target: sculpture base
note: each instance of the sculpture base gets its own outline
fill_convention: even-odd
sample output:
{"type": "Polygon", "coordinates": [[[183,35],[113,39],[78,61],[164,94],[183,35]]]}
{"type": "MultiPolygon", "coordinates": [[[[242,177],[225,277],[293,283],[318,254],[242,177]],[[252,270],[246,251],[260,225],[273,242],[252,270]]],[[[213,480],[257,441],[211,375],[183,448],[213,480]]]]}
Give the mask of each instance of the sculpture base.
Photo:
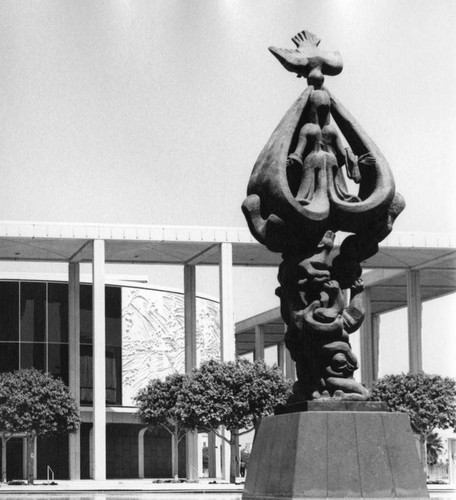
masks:
{"type": "Polygon", "coordinates": [[[429,499],[424,473],[419,458],[415,439],[410,427],[407,414],[369,411],[320,411],[295,412],[267,417],[262,420],[256,435],[249,463],[243,496],[243,500],[352,499],[368,498],[373,499],[396,498],[418,500],[429,499]]]}
{"type": "Polygon", "coordinates": [[[338,411],[387,412],[388,408],[387,404],[383,402],[367,401],[352,401],[341,399],[332,398],[325,400],[320,399],[278,406],[275,410],[275,415],[298,412],[309,411],[338,411]]]}

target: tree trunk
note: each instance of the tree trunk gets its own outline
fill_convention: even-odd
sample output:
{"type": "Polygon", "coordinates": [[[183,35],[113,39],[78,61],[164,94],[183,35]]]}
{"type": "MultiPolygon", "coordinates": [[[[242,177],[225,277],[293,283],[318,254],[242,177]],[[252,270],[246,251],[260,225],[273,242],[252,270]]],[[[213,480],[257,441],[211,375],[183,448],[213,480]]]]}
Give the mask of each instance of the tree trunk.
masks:
{"type": "Polygon", "coordinates": [[[415,437],[417,441],[418,451],[420,460],[422,467],[426,474],[427,476],[427,464],[426,441],[425,437],[422,436],[417,434],[414,434],[415,437]]]}
{"type": "Polygon", "coordinates": [[[177,429],[173,434],[172,439],[172,444],[173,448],[172,453],[172,476],[174,480],[178,480],[179,477],[178,472],[178,462],[179,464],[178,455],[179,438],[177,429]]]}
{"type": "Polygon", "coordinates": [[[35,454],[35,447],[36,435],[28,435],[27,438],[27,480],[30,485],[34,484],[35,474],[34,476],[35,454]]]}
{"type": "Polygon", "coordinates": [[[231,456],[230,465],[230,483],[235,483],[237,478],[240,474],[239,451],[239,437],[238,430],[231,430],[230,451],[231,456]]]}
{"type": "Polygon", "coordinates": [[[5,483],[7,482],[7,474],[6,470],[7,464],[7,443],[8,439],[4,436],[2,434],[1,438],[2,444],[2,468],[1,472],[2,478],[2,482],[5,483]]]}

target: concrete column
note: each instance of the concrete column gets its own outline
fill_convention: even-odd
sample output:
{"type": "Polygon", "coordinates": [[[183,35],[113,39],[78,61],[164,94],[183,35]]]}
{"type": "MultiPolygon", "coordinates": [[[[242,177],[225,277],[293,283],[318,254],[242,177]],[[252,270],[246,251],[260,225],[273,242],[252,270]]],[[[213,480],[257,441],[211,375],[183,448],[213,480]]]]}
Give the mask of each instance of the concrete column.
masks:
{"type": "Polygon", "coordinates": [[[197,480],[199,476],[198,469],[199,458],[198,449],[198,430],[187,432],[186,437],[186,476],[188,480],[197,480]]]}
{"type": "Polygon", "coordinates": [[[285,376],[286,370],[286,349],[285,344],[286,343],[282,342],[281,343],[277,345],[277,362],[278,366],[281,370],[283,375],[285,376]]]}
{"type": "Polygon", "coordinates": [[[225,439],[220,439],[221,449],[221,475],[222,479],[229,482],[230,478],[231,454],[231,449],[229,444],[227,440],[229,441],[231,437],[231,433],[225,427],[221,427],[220,431],[222,435],[225,439]]]}
{"type": "MultiPolygon", "coordinates": [[[[294,383],[296,380],[296,368],[295,363],[291,357],[290,352],[286,347],[284,341],[283,346],[284,344],[285,362],[285,377],[292,380],[294,383]]],[[[285,323],[284,326],[284,333],[285,335],[287,330],[287,326],[285,323]]]]}
{"type": "Polygon", "coordinates": [[[422,307],[421,300],[420,277],[419,271],[407,271],[407,302],[408,324],[408,339],[409,361],[409,371],[415,373],[422,370],[422,307]]]}
{"type": "Polygon", "coordinates": [[[254,359],[255,361],[260,360],[264,360],[264,326],[262,325],[255,325],[255,344],[254,359]]]}
{"type": "Polygon", "coordinates": [[[27,441],[27,437],[23,437],[22,440],[22,466],[23,478],[27,478],[28,474],[28,466],[27,468],[28,460],[28,452],[27,441]]]}
{"type": "Polygon", "coordinates": [[[285,349],[286,362],[285,363],[286,369],[285,376],[293,381],[296,381],[296,368],[295,363],[291,357],[290,353],[288,349],[285,349]]]}
{"type": "Polygon", "coordinates": [[[218,477],[217,466],[217,450],[216,435],[212,432],[208,432],[208,478],[214,478],[218,477]]]}
{"type": "Polygon", "coordinates": [[[232,264],[232,245],[229,243],[221,243],[220,248],[219,283],[220,289],[220,324],[221,346],[221,359],[224,361],[231,361],[235,359],[234,317],[233,300],[233,287],[232,264]]]}
{"type": "Polygon", "coordinates": [[[184,268],[184,309],[185,341],[185,369],[186,373],[191,372],[197,365],[196,334],[196,270],[195,266],[187,265],[184,268]]]}
{"type": "Polygon", "coordinates": [[[452,485],[456,483],[456,438],[448,438],[447,444],[448,448],[448,470],[449,484],[452,485]]]}
{"type": "Polygon", "coordinates": [[[222,478],[223,477],[222,464],[222,454],[223,456],[222,443],[223,443],[222,439],[217,436],[216,437],[216,477],[222,478]]]}
{"type": "Polygon", "coordinates": [[[141,429],[138,434],[138,477],[143,479],[145,476],[144,449],[144,437],[145,433],[148,429],[147,427],[142,429],[141,429]]]}
{"type": "MultiPolygon", "coordinates": [[[[68,334],[69,340],[69,388],[75,399],[78,409],[80,405],[80,281],[80,268],[79,263],[70,262],[69,265],[68,300],[68,324],[69,330],[68,334]]],[[[69,434],[69,476],[71,480],[80,480],[80,428],[77,431],[69,434]]]]}
{"type": "Polygon", "coordinates": [[[93,423],[91,429],[90,427],[89,436],[89,477],[90,479],[94,479],[94,430],[93,423]]]}
{"type": "Polygon", "coordinates": [[[198,435],[197,445],[197,449],[198,447],[197,454],[198,458],[197,467],[197,477],[203,477],[204,473],[203,466],[203,457],[204,439],[202,435],[198,435]]]}
{"type": "Polygon", "coordinates": [[[369,288],[366,288],[364,292],[365,301],[364,305],[365,309],[365,317],[360,330],[361,364],[361,381],[369,388],[371,387],[374,379],[374,370],[373,365],[374,353],[373,342],[372,323],[371,300],[371,293],[369,288]]]}
{"type": "Polygon", "coordinates": [[[373,371],[373,380],[374,382],[378,380],[379,360],[379,351],[380,329],[380,315],[376,314],[372,316],[372,327],[373,359],[372,363],[373,371]]]}
{"type": "MultiPolygon", "coordinates": [[[[170,434],[171,438],[170,442],[171,446],[171,464],[173,470],[174,467],[175,462],[176,458],[176,454],[175,451],[176,445],[175,447],[176,441],[175,434],[173,433],[174,434],[170,434]]],[[[177,462],[177,477],[179,477],[179,465],[177,462]]],[[[173,479],[177,479],[175,475],[173,479]]],[[[172,472],[173,475],[173,471],[172,470],[172,472]]]]}
{"type": "MultiPolygon", "coordinates": [[[[232,245],[229,243],[221,243],[220,248],[219,275],[220,299],[220,315],[221,357],[222,361],[233,361],[235,357],[234,315],[233,300],[232,252],[232,245]]],[[[230,475],[230,446],[223,439],[222,444],[222,478],[229,481],[230,475]]],[[[222,433],[228,437],[230,432],[222,428],[222,433]]]]}
{"type": "MultiPolygon", "coordinates": [[[[184,268],[184,302],[185,334],[185,365],[186,373],[190,373],[197,365],[196,334],[196,268],[192,265],[186,265],[184,268]]],[[[186,438],[186,477],[190,480],[198,480],[198,433],[196,430],[187,433],[186,438]]]]}
{"type": "Polygon", "coordinates": [[[106,368],[105,355],[105,244],[104,240],[93,240],[93,263],[92,267],[93,273],[93,464],[94,468],[93,473],[93,479],[98,481],[106,479],[106,377],[105,372],[106,368]]]}

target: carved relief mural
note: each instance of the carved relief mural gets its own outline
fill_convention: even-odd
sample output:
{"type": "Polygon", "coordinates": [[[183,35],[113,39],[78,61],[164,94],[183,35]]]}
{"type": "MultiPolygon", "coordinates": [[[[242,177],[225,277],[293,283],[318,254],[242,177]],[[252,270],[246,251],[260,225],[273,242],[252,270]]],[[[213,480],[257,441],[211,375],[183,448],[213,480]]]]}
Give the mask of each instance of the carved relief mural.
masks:
{"type": "MultiPolygon", "coordinates": [[[[184,294],[163,291],[131,288],[124,287],[122,291],[122,396],[124,406],[132,406],[134,397],[140,388],[145,387],[150,379],[163,378],[174,372],[185,372],[184,321],[184,294]]],[[[197,362],[220,357],[219,303],[198,297],[196,301],[197,317],[197,362]]]]}

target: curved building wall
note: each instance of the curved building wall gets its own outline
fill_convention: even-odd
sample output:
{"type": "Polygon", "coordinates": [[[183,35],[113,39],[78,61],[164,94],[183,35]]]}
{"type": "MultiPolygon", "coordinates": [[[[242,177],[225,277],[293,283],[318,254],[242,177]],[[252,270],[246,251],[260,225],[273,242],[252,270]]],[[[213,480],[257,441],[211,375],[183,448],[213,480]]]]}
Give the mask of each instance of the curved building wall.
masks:
{"type": "MultiPolygon", "coordinates": [[[[163,378],[172,373],[185,371],[184,296],[180,293],[156,290],[123,287],[122,292],[122,378],[123,406],[134,405],[133,399],[138,390],[146,386],[148,381],[155,378],[163,378]]],[[[196,298],[196,322],[197,362],[219,357],[220,351],[219,307],[217,302],[202,298],[196,298]]]]}
{"type": "MultiPolygon", "coordinates": [[[[178,291],[160,290],[147,286],[133,286],[129,284],[106,284],[106,328],[107,404],[121,406],[134,406],[133,399],[138,390],[146,385],[149,380],[163,377],[174,372],[185,372],[184,295],[178,291]]],[[[66,283],[38,280],[10,280],[0,280],[0,371],[9,371],[21,368],[33,367],[50,372],[68,382],[68,287],[66,283]]],[[[92,394],[92,298],[91,285],[82,283],[80,289],[80,324],[81,404],[91,404],[92,394]]],[[[196,301],[197,317],[197,363],[220,356],[219,304],[215,301],[207,298],[198,297],[196,301]]]]}
{"type": "MultiPolygon", "coordinates": [[[[106,281],[106,391],[107,417],[107,478],[138,478],[141,458],[144,477],[169,477],[171,469],[171,437],[167,432],[157,429],[144,435],[143,457],[139,457],[138,437],[143,426],[138,423],[134,407],[134,395],[152,379],[164,377],[172,372],[185,372],[184,294],[178,291],[153,289],[150,285],[128,282],[106,281]]],[[[27,278],[0,277],[0,372],[33,367],[52,373],[68,384],[69,361],[68,316],[68,285],[64,279],[41,279],[27,275],[27,278]]],[[[93,361],[92,354],[93,335],[92,328],[92,286],[81,279],[80,294],[80,376],[82,424],[80,438],[81,479],[91,477],[90,453],[92,428],[93,361]]],[[[220,357],[219,303],[208,298],[196,297],[196,322],[197,362],[220,357]]],[[[39,479],[45,479],[47,465],[51,466],[59,479],[68,478],[68,440],[63,436],[37,440],[37,473],[39,479]]],[[[24,477],[22,437],[11,439],[8,445],[7,479],[24,477]]],[[[185,452],[178,469],[185,475],[185,452]]]]}

